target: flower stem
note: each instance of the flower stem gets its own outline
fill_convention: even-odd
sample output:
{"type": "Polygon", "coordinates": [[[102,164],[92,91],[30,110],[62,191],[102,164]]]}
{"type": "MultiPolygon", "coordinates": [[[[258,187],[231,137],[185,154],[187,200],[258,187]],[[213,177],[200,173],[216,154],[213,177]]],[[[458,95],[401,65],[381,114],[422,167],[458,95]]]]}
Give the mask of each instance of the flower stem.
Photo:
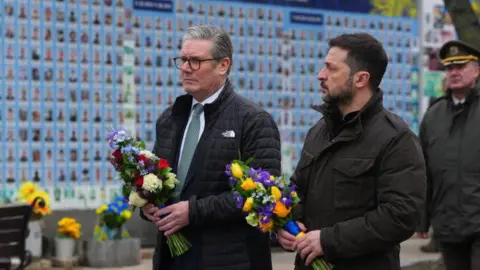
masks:
{"type": "Polygon", "coordinates": [[[166,238],[167,239],[167,243],[169,247],[170,252],[172,256],[179,256],[185,253],[191,246],[191,245],[187,239],[180,233],[176,233],[166,238]]]}
{"type": "Polygon", "coordinates": [[[314,270],[331,270],[331,266],[326,262],[322,259],[321,258],[317,258],[312,262],[312,266],[314,270]]]}

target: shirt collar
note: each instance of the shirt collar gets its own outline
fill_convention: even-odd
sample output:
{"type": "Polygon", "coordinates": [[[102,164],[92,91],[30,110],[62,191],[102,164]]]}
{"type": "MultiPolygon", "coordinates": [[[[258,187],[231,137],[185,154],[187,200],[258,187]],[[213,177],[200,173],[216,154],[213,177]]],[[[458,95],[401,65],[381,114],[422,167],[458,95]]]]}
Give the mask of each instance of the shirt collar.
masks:
{"type": "Polygon", "coordinates": [[[221,86],[220,89],[213,94],[207,98],[202,102],[200,102],[196,101],[193,97],[192,105],[192,109],[195,104],[199,103],[203,105],[210,104],[214,102],[219,96],[223,90],[225,85],[225,84],[221,86]]]}
{"type": "Polygon", "coordinates": [[[463,104],[465,102],[465,98],[461,99],[456,98],[453,94],[452,97],[452,98],[454,105],[463,104]]]}

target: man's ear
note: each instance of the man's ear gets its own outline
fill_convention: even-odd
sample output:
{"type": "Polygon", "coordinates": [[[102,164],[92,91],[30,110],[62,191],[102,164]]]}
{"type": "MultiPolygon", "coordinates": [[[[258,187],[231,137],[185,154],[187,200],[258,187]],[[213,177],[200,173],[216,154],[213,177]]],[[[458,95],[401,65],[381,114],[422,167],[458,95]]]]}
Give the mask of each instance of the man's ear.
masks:
{"type": "Polygon", "coordinates": [[[226,58],[224,58],[218,63],[219,67],[219,71],[221,75],[226,75],[232,63],[231,58],[230,60],[227,56],[226,58]]]}
{"type": "Polygon", "coordinates": [[[368,72],[364,71],[360,71],[355,74],[353,79],[353,83],[357,89],[366,87],[367,86],[368,86],[370,78],[370,74],[368,72]]]}

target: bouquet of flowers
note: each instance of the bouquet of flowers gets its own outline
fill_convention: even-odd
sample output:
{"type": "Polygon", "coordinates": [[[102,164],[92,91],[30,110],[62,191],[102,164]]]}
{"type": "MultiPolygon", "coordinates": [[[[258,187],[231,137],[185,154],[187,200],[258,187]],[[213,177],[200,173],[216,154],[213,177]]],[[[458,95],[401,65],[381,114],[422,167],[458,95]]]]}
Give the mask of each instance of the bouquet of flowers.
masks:
{"type": "MultiPolygon", "coordinates": [[[[238,207],[245,213],[247,223],[263,232],[273,232],[282,228],[298,238],[304,236],[304,232],[302,232],[297,224],[293,219],[291,209],[297,205],[300,201],[295,190],[295,186],[289,186],[282,177],[276,177],[261,169],[255,169],[246,165],[254,159],[250,159],[245,162],[239,160],[235,160],[226,166],[226,173],[230,178],[230,184],[233,191],[233,195],[238,207]]],[[[332,267],[321,258],[316,258],[312,263],[312,267],[316,270],[330,270],[332,267]]]]}
{"type": "Polygon", "coordinates": [[[129,238],[130,236],[124,225],[126,221],[130,219],[132,214],[129,209],[129,205],[121,195],[112,202],[107,205],[103,205],[96,209],[96,213],[99,217],[98,223],[94,229],[94,239],[98,241],[112,240],[117,239],[129,238]]]}
{"type": "Polygon", "coordinates": [[[32,204],[35,200],[32,210],[32,215],[31,220],[38,220],[52,212],[50,206],[50,199],[48,193],[42,189],[36,184],[32,182],[24,182],[20,187],[18,193],[18,200],[23,203],[32,204]]]}
{"type": "MultiPolygon", "coordinates": [[[[113,150],[110,161],[119,174],[123,182],[122,193],[133,207],[142,207],[148,203],[153,204],[160,208],[164,207],[167,202],[171,199],[176,186],[179,182],[172,170],[167,160],[159,158],[151,152],[145,149],[145,143],[137,140],[129,136],[125,130],[115,130],[108,134],[110,146],[113,150]]],[[[187,239],[180,233],[178,232],[166,238],[172,256],[178,256],[186,252],[191,246],[187,239]]]]}
{"type": "Polygon", "coordinates": [[[57,237],[62,238],[79,239],[81,235],[81,226],[76,220],[76,219],[68,217],[63,217],[57,224],[58,225],[57,232],[57,237]]]}

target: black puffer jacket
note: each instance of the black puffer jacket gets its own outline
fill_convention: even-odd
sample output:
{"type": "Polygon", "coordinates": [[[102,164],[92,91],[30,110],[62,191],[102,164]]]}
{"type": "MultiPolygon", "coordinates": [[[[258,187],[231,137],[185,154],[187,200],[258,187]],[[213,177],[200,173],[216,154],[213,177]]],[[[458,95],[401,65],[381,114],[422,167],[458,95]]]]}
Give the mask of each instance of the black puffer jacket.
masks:
{"type": "MultiPolygon", "coordinates": [[[[181,196],[181,200],[189,200],[190,225],[180,231],[190,240],[192,247],[188,253],[178,258],[175,269],[230,270],[265,270],[272,269],[269,237],[247,224],[240,210],[236,208],[225,171],[225,166],[233,160],[239,158],[239,150],[243,160],[254,156],[253,166],[265,169],[276,175],[280,175],[281,169],[280,135],[276,124],[268,113],[252,102],[236,94],[228,79],[223,91],[214,103],[205,105],[205,128],[193,157],[181,196]]],[[[156,140],[154,152],[157,156],[168,159],[175,172],[182,138],[191,108],[192,99],[191,95],[183,95],[176,100],[173,106],[167,109],[159,118],[156,125],[156,140]]],[[[159,232],[154,260],[154,269],[166,269],[165,264],[170,258],[163,234],[159,232]]]]}

